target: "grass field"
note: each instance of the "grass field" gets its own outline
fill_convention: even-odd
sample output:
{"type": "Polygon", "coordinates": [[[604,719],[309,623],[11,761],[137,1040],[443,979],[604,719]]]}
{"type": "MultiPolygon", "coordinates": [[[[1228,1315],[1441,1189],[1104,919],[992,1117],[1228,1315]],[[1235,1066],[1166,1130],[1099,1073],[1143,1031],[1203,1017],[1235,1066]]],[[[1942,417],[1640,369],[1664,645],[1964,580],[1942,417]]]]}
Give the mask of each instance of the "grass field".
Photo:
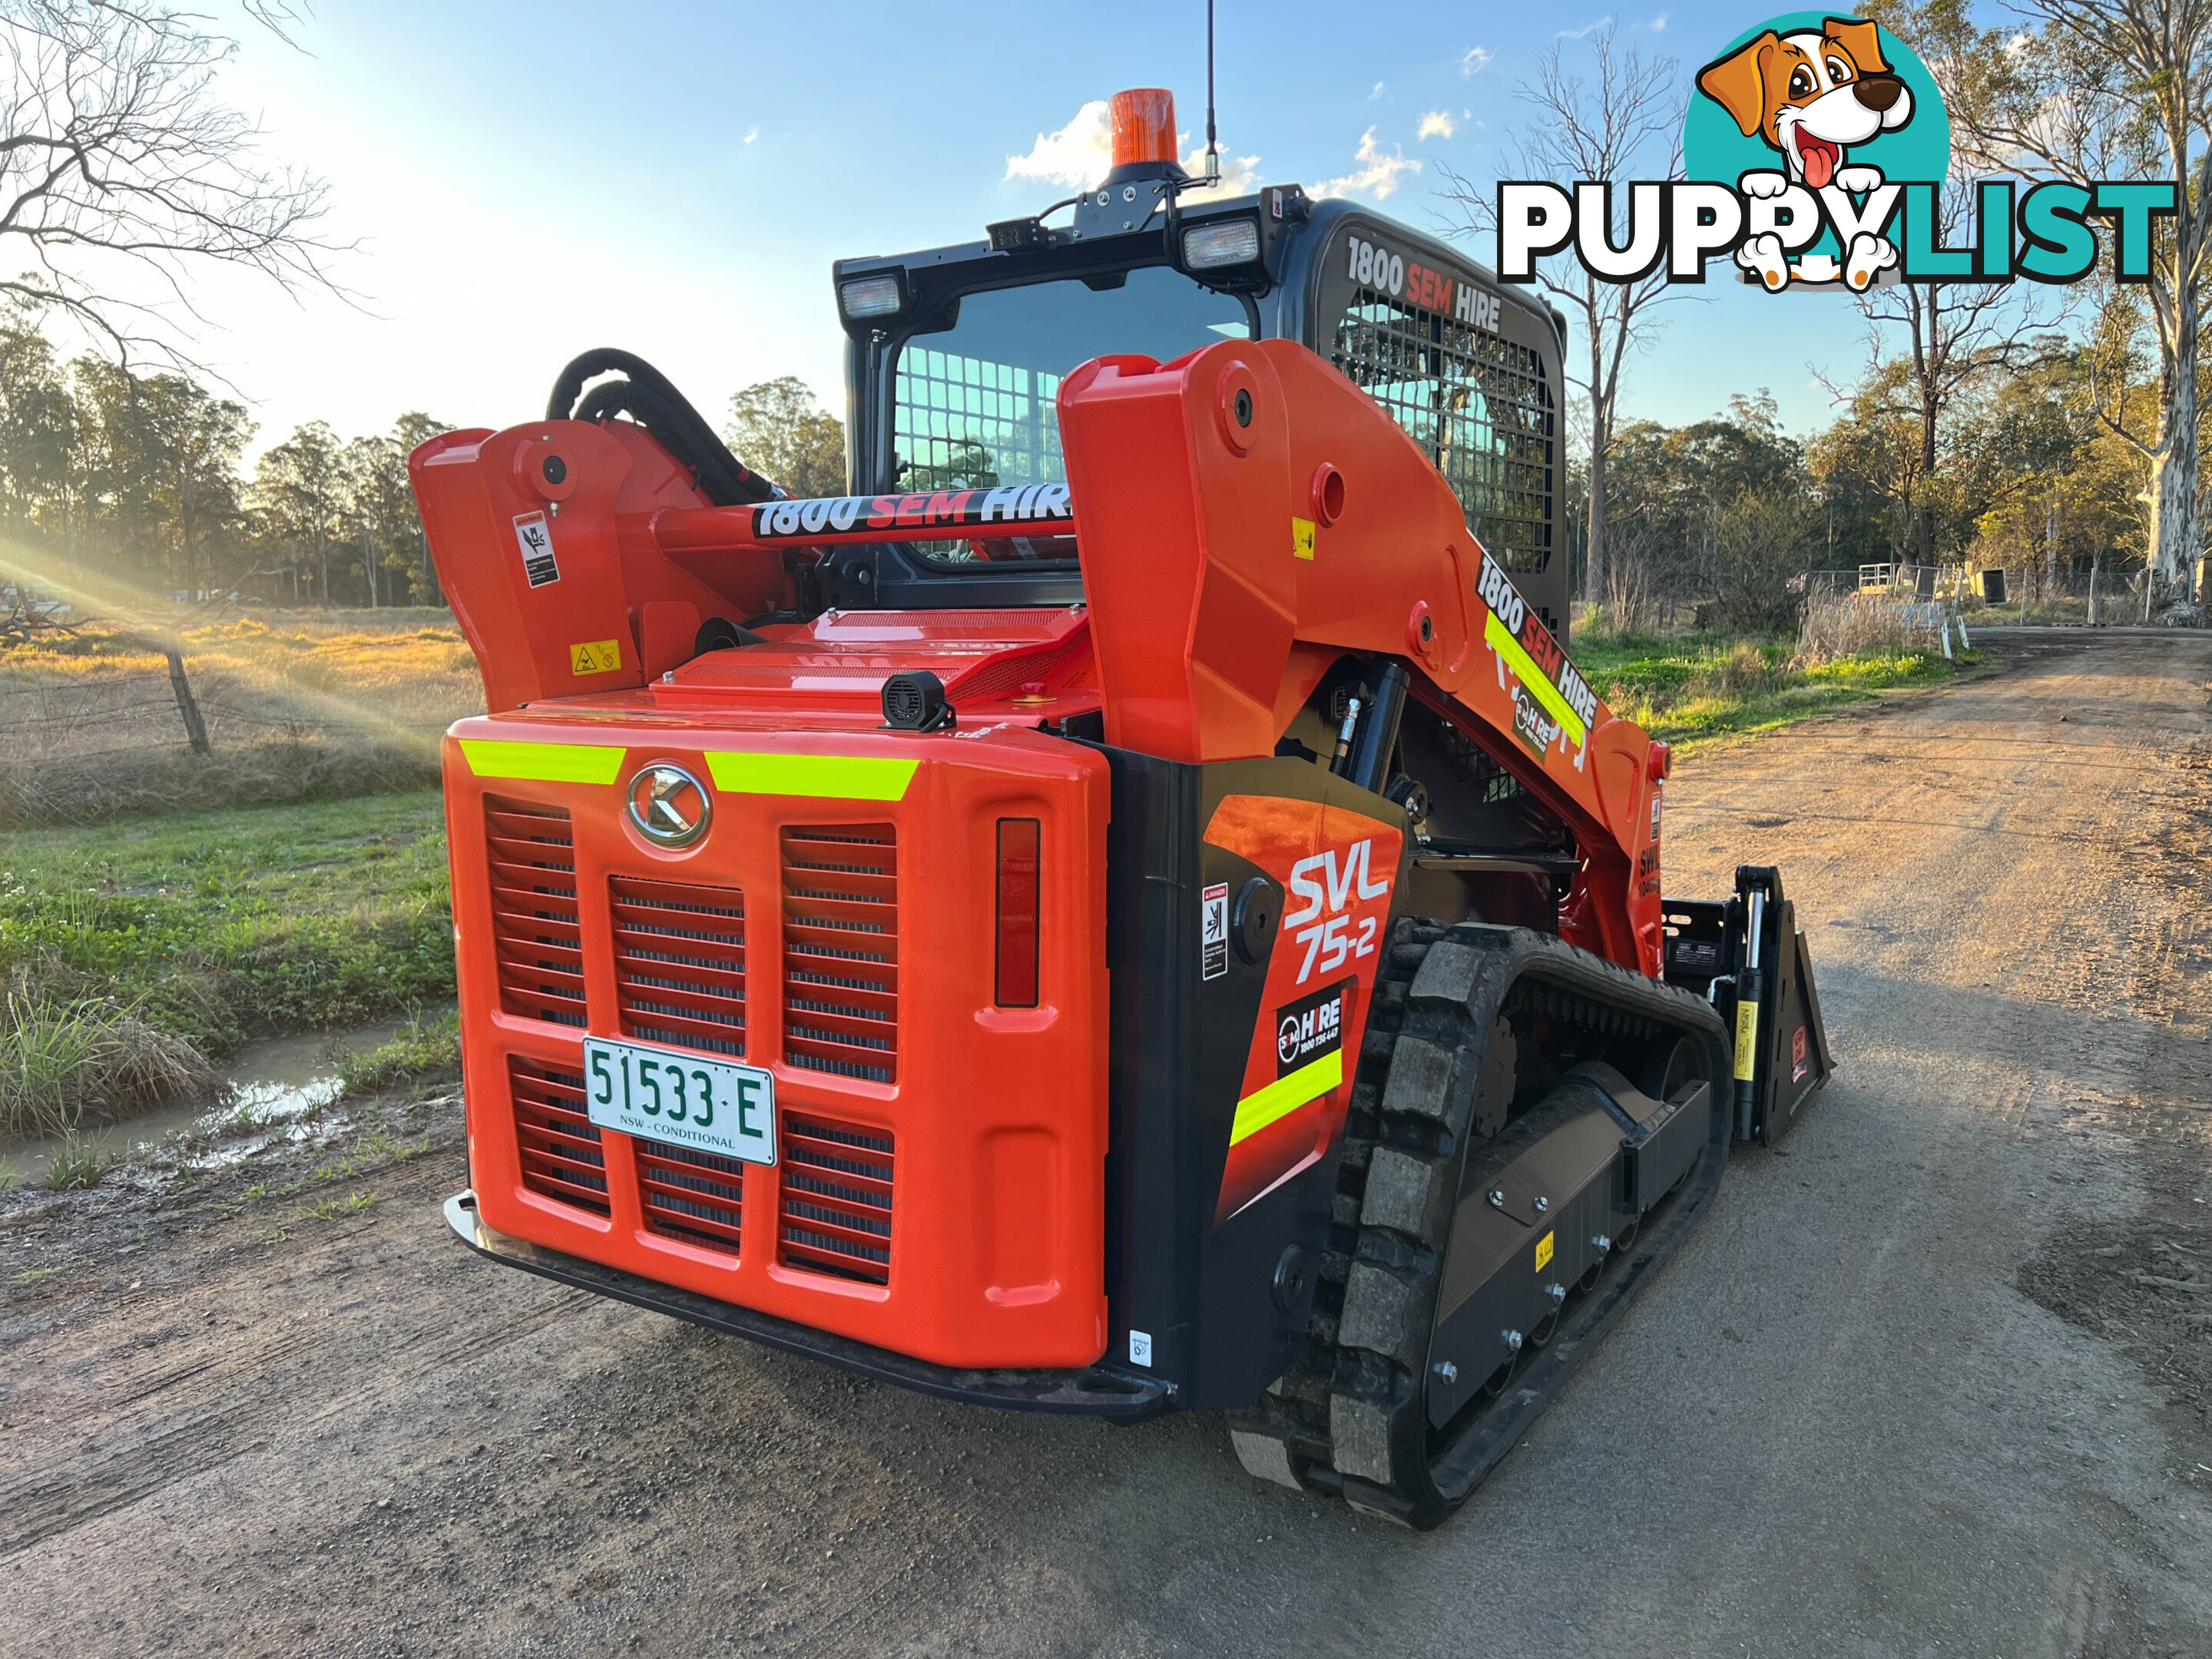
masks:
{"type": "Polygon", "coordinates": [[[155,630],[132,631],[91,623],[78,635],[53,635],[0,652],[0,826],[40,822],[95,823],[133,812],[352,795],[434,782],[437,736],[453,720],[482,710],[482,690],[473,658],[448,613],[434,610],[323,612],[258,611],[245,617],[195,623],[187,616],[155,630]],[[153,644],[152,632],[178,647],[214,752],[191,754],[164,656],[153,644]]]}
{"type": "Polygon", "coordinates": [[[1767,730],[1860,701],[1891,687],[1935,683],[1955,672],[1937,650],[1879,649],[1814,665],[1793,665],[1796,641],[1625,637],[1590,634],[1576,638],[1570,649],[1574,660],[1615,714],[1635,720],[1657,738],[1692,750],[1702,742],[1767,730]]]}
{"type": "Polygon", "coordinates": [[[7,981],[10,1024],[0,1032],[0,1118],[15,1129],[67,1121],[84,1110],[118,1109],[149,1091],[131,1080],[161,1042],[185,1043],[193,1056],[216,1057],[255,1035],[341,1028],[449,999],[454,994],[450,912],[441,807],[436,791],[418,792],[128,820],[96,830],[51,828],[0,835],[0,971],[7,981]]]}

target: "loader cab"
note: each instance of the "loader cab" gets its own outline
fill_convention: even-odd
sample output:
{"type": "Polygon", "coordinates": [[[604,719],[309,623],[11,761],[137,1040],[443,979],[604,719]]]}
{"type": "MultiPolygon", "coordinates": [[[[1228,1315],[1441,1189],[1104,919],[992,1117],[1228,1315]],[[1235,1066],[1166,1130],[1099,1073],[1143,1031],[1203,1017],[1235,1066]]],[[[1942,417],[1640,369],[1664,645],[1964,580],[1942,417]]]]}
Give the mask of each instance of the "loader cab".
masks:
{"type": "MultiPolygon", "coordinates": [[[[1569,574],[1564,511],[1562,319],[1524,290],[1506,287],[1449,246],[1349,202],[1310,200],[1294,185],[1215,202],[1169,164],[1120,167],[1076,202],[1067,223],[1052,214],[992,226],[983,241],[836,264],[832,279],[847,340],[848,469],[854,494],[1064,482],[1055,400],[1061,377],[1094,356],[1133,354],[1166,362],[1227,338],[1291,338],[1332,362],[1383,407],[1435,465],[1460,501],[1470,526],[1562,644],[1567,638],[1569,574]]],[[[820,568],[823,602],[848,608],[1066,605],[1083,597],[1073,536],[980,543],[909,543],[838,551],[820,568]]]]}

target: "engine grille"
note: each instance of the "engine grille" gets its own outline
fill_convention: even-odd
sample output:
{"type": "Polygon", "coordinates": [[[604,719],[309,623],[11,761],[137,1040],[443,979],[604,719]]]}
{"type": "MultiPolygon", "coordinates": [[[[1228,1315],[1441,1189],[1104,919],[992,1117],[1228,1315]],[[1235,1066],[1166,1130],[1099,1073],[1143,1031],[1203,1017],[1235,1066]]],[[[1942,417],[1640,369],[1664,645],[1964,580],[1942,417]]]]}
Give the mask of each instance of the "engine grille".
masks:
{"type": "Polygon", "coordinates": [[[794,1066],[887,1084],[896,1080],[897,1026],[897,896],[896,836],[892,825],[786,826],[781,832],[785,1060],[794,1066]]]}
{"type": "Polygon", "coordinates": [[[523,1183],[528,1190],[604,1217],[609,1214],[608,1187],[600,1132],[585,1115],[583,1078],[520,1056],[509,1056],[508,1071],[523,1183]]]}
{"type": "Polygon", "coordinates": [[[633,1139],[633,1150],[638,1172],[641,1207],[650,1231],[735,1256],[739,1248],[744,1165],[736,1161],[688,1148],[633,1139]]]}
{"type": "Polygon", "coordinates": [[[893,1139],[890,1132],[787,1112],[781,1121],[780,1140],[781,1180],[780,1255],[784,1264],[878,1285],[889,1282],[894,1178],[893,1139]]]}
{"type": "Polygon", "coordinates": [[[494,947],[498,963],[502,1006],[508,1014],[581,1028],[586,1024],[571,823],[568,811],[540,804],[487,796],[484,805],[494,947]]]}
{"type": "Polygon", "coordinates": [[[691,886],[617,877],[610,880],[610,904],[615,970],[623,1027],[629,1036],[688,1048],[742,1057],[746,1050],[745,928],[743,896],[737,889],[691,886]]]}

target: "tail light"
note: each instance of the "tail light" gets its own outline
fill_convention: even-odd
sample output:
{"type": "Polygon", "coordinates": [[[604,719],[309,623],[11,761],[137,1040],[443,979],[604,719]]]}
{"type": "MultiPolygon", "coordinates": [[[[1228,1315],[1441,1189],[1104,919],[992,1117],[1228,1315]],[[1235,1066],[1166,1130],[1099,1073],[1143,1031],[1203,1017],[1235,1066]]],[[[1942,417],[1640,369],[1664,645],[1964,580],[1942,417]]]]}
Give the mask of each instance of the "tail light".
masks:
{"type": "Polygon", "coordinates": [[[996,970],[995,1003],[1006,1007],[1035,1007],[1039,1000],[1039,941],[1041,821],[1034,818],[1001,818],[997,824],[996,970]]]}

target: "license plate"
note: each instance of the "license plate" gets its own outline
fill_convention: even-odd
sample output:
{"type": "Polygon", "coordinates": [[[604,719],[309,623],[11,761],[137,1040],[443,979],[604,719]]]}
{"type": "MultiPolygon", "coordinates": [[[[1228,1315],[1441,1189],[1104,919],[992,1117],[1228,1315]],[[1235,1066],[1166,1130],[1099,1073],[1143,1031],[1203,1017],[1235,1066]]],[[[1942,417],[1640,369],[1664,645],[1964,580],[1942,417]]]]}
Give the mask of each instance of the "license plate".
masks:
{"type": "Polygon", "coordinates": [[[583,1043],[587,1117],[603,1128],[763,1164],[776,1163],[773,1074],[759,1068],[722,1062],[671,1049],[587,1037],[583,1043]]]}

